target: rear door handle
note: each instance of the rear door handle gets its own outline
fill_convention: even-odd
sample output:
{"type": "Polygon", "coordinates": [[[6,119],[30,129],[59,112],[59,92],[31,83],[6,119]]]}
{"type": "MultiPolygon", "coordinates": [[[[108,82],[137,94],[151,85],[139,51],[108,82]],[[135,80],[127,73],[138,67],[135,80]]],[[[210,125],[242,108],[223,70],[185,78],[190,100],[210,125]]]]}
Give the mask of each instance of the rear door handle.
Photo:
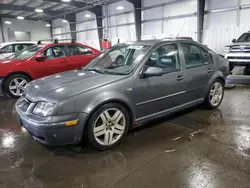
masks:
{"type": "Polygon", "coordinates": [[[185,78],[184,77],[180,75],[177,77],[177,81],[181,81],[185,78]]]}
{"type": "Polygon", "coordinates": [[[212,73],[213,69],[209,68],[207,71],[208,73],[212,73]]]}

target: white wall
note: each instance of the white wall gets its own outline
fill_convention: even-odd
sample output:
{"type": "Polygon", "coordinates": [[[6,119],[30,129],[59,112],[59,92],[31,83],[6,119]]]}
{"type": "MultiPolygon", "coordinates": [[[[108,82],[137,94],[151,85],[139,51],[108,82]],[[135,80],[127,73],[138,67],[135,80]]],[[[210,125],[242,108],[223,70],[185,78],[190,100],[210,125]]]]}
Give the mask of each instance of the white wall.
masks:
{"type": "Polygon", "coordinates": [[[189,15],[195,13],[197,10],[197,0],[192,0],[188,1],[180,2],[170,5],[162,5],[173,0],[143,0],[143,7],[144,9],[142,15],[143,24],[142,29],[142,39],[162,38],[172,36],[177,36],[180,32],[180,36],[185,36],[194,38],[195,41],[197,37],[196,33],[197,29],[197,16],[187,16],[183,18],[170,19],[176,16],[185,15],[189,15]],[[161,5],[159,6],[150,8],[155,5],[161,5]]]}
{"type": "MultiPolygon", "coordinates": [[[[134,11],[134,7],[133,4],[127,1],[121,1],[119,2],[110,4],[107,8],[108,19],[109,20],[105,20],[106,18],[104,20],[104,27],[106,27],[106,21],[107,21],[108,25],[108,33],[104,33],[106,34],[108,39],[111,40],[112,44],[113,44],[117,43],[118,39],[122,42],[128,41],[132,41],[136,40],[135,26],[135,22],[134,13],[131,11],[134,11]],[[118,10],[115,8],[119,6],[123,6],[125,10],[118,10]]],[[[106,14],[105,11],[105,7],[104,10],[104,14],[106,14]]]]}
{"type": "MultiPolygon", "coordinates": [[[[218,53],[224,54],[223,50],[225,45],[231,44],[232,38],[237,38],[243,33],[250,30],[250,23],[249,21],[250,9],[246,9],[242,10],[236,10],[220,12],[211,12],[205,16],[204,25],[204,32],[203,43],[208,44],[206,45],[218,53]]],[[[206,10],[222,9],[230,7],[235,7],[239,6],[238,0],[209,0],[206,4],[206,10]]],[[[250,0],[241,0],[241,5],[250,4],[250,0]]]]}
{"type": "MultiPolygon", "coordinates": [[[[10,29],[12,31],[17,31],[30,32],[32,41],[38,41],[38,40],[51,38],[50,30],[51,29],[45,26],[46,23],[44,22],[33,21],[27,20],[20,20],[8,18],[2,18],[4,37],[4,38],[6,42],[9,41],[8,36],[8,29],[10,29]],[[5,20],[6,22],[7,20],[12,22],[13,23],[9,25],[5,24],[5,20]]],[[[0,38],[1,41],[1,36],[0,38]]],[[[1,32],[0,34],[1,35],[1,32]]]]}
{"type": "MultiPolygon", "coordinates": [[[[3,26],[0,24],[0,43],[2,43],[3,42],[3,37],[2,36],[3,36],[1,28],[3,26]]],[[[0,22],[1,23],[1,22],[0,22]]]]}
{"type": "Polygon", "coordinates": [[[100,50],[100,46],[98,32],[97,28],[96,15],[88,11],[84,11],[76,14],[76,20],[77,24],[76,25],[77,37],[77,41],[88,45],[100,50]],[[86,17],[86,15],[90,15],[92,17],[86,17]]]}
{"type": "Polygon", "coordinates": [[[64,20],[59,18],[59,19],[52,20],[52,28],[53,38],[56,39],[71,39],[70,28],[69,24],[67,21],[66,23],[62,22],[64,20]]]}

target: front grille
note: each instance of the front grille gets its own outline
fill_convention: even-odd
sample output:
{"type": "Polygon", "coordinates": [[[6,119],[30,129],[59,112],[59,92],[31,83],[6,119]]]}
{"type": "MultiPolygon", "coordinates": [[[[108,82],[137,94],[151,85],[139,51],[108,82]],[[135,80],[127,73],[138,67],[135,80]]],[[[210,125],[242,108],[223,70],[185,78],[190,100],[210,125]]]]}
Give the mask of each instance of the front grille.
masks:
{"type": "Polygon", "coordinates": [[[233,53],[239,52],[246,53],[250,53],[250,46],[243,46],[237,45],[239,46],[235,46],[231,47],[230,52],[233,53]]]}
{"type": "Polygon", "coordinates": [[[26,112],[29,107],[31,103],[30,101],[25,98],[24,98],[18,103],[18,107],[24,112],[26,112]]]}
{"type": "Polygon", "coordinates": [[[250,49],[249,51],[230,51],[230,53],[250,53],[250,49]]]}
{"type": "Polygon", "coordinates": [[[227,59],[239,59],[246,60],[250,60],[250,57],[244,56],[235,56],[237,57],[233,56],[228,56],[227,59]]]}

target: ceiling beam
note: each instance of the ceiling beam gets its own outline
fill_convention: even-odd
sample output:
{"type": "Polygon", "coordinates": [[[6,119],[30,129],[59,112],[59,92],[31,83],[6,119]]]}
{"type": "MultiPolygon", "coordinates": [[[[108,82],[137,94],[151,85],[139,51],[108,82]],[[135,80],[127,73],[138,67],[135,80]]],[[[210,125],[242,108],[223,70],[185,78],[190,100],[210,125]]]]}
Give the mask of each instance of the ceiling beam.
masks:
{"type": "MultiPolygon", "coordinates": [[[[5,10],[22,11],[31,12],[35,12],[35,8],[23,6],[18,5],[14,5],[8,4],[0,3],[0,10],[5,10]]],[[[60,11],[50,11],[49,9],[45,9],[43,10],[45,14],[47,14],[51,16],[55,16],[59,14],[60,14],[64,13],[60,11]]]]}
{"type": "Polygon", "coordinates": [[[46,2],[51,2],[61,4],[65,4],[73,6],[79,8],[79,7],[83,7],[87,5],[87,4],[91,4],[89,3],[85,3],[76,1],[64,2],[60,0],[42,0],[46,2]]]}
{"type": "MultiPolygon", "coordinates": [[[[0,17],[9,18],[17,19],[16,18],[16,16],[12,16],[10,15],[6,16],[5,14],[0,14],[0,17]]],[[[29,18],[25,20],[37,21],[37,19],[29,18]]],[[[3,24],[4,24],[4,23],[3,22],[3,24]]]]}

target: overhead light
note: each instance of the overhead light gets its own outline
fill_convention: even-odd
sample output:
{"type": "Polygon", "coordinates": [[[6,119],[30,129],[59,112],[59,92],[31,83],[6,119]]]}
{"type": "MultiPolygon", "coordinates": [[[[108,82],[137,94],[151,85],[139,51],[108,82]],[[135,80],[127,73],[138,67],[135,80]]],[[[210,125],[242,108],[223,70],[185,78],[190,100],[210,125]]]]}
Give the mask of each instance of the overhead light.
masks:
{"type": "Polygon", "coordinates": [[[22,16],[18,16],[17,19],[22,20],[25,18],[22,16]]]}
{"type": "Polygon", "coordinates": [[[123,6],[119,6],[115,8],[118,10],[124,10],[124,7],[123,6]]]}
{"type": "Polygon", "coordinates": [[[42,13],[44,11],[41,9],[35,9],[35,12],[42,13]]]}
{"type": "Polygon", "coordinates": [[[85,17],[88,18],[92,16],[90,14],[86,14],[85,17]]]}
{"type": "Polygon", "coordinates": [[[5,24],[11,24],[11,22],[9,21],[5,21],[5,24]]]}
{"type": "Polygon", "coordinates": [[[62,0],[62,2],[70,2],[72,0],[62,0]]]}
{"type": "Polygon", "coordinates": [[[51,25],[49,24],[44,25],[47,27],[51,27],[51,25]]]}
{"type": "Polygon", "coordinates": [[[64,19],[63,21],[62,19],[62,22],[67,23],[68,21],[64,19]]]}

